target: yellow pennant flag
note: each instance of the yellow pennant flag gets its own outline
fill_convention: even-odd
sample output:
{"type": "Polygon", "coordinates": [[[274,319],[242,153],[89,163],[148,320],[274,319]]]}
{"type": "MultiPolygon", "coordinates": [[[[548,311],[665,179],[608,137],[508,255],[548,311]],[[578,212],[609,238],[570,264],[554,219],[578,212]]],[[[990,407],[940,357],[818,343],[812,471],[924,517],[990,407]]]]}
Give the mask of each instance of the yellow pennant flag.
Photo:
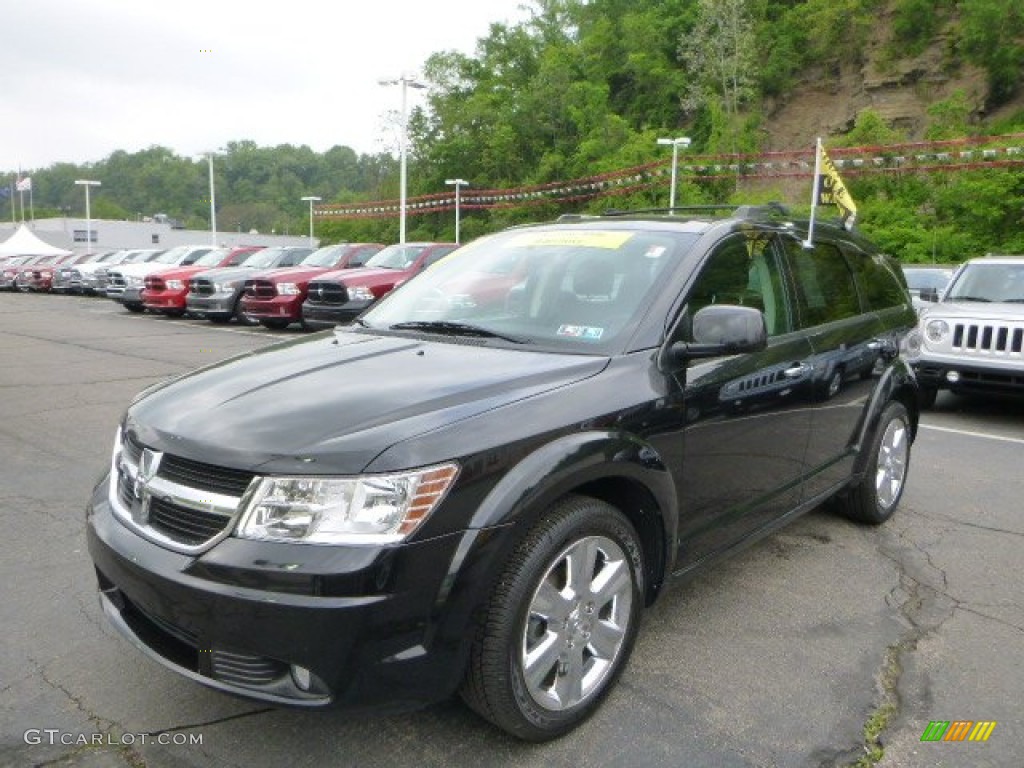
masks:
{"type": "Polygon", "coordinates": [[[852,229],[857,213],[857,207],[839,175],[833,163],[825,151],[824,147],[819,143],[818,147],[821,172],[818,181],[818,195],[817,204],[822,205],[834,205],[839,208],[844,226],[848,229],[852,229]]]}

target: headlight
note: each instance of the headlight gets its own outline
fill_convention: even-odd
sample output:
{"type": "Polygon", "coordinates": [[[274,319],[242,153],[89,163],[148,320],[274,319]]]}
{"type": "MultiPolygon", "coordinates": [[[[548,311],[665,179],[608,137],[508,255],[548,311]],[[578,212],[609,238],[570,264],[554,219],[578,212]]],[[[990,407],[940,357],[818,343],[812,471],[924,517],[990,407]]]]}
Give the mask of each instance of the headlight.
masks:
{"type": "Polygon", "coordinates": [[[228,282],[214,283],[214,292],[218,293],[225,292],[233,292],[238,286],[241,281],[226,281],[228,282]]]}
{"type": "Polygon", "coordinates": [[[375,298],[371,290],[364,286],[353,286],[351,287],[347,287],[347,292],[350,300],[359,301],[371,301],[375,298]]]}
{"type": "Polygon", "coordinates": [[[398,542],[410,535],[440,502],[458,474],[458,467],[454,462],[405,473],[347,478],[329,477],[269,477],[263,479],[242,514],[237,529],[237,535],[242,538],[318,544],[374,544],[398,542]]]}
{"type": "Polygon", "coordinates": [[[125,283],[126,287],[139,287],[144,285],[144,278],[136,276],[125,276],[125,283]]]}
{"type": "Polygon", "coordinates": [[[905,335],[900,343],[901,352],[906,358],[911,359],[917,358],[920,354],[922,345],[920,330],[914,329],[905,335]]]}
{"type": "Polygon", "coordinates": [[[166,283],[166,289],[171,290],[178,291],[184,289],[184,282],[181,280],[167,280],[166,283]]]}
{"type": "Polygon", "coordinates": [[[294,283],[281,283],[277,285],[277,291],[279,295],[298,295],[300,292],[298,286],[294,283]]]}
{"type": "Polygon", "coordinates": [[[928,321],[925,325],[925,335],[928,341],[934,343],[938,343],[942,341],[949,332],[949,325],[943,320],[936,319],[928,321]]]}

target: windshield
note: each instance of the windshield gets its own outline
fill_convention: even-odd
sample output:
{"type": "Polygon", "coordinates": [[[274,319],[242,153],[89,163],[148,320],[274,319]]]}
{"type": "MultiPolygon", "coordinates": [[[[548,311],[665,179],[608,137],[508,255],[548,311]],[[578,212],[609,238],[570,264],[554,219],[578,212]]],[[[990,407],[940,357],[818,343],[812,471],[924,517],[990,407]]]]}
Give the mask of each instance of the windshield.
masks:
{"type": "Polygon", "coordinates": [[[225,248],[221,248],[212,250],[205,254],[193,263],[193,266],[200,267],[214,267],[218,265],[227,257],[229,250],[225,248]]]}
{"type": "Polygon", "coordinates": [[[365,263],[366,267],[394,269],[407,269],[414,263],[421,252],[425,249],[426,245],[403,245],[399,244],[386,247],[377,253],[365,263]]]}
{"type": "Polygon", "coordinates": [[[947,285],[953,274],[953,269],[907,268],[904,271],[909,290],[918,291],[923,289],[932,288],[940,291],[947,285]]]}
{"type": "Polygon", "coordinates": [[[154,263],[169,264],[177,264],[180,259],[188,249],[184,246],[180,246],[166,251],[154,260],[154,263]]]}
{"type": "Polygon", "coordinates": [[[974,263],[967,264],[958,275],[955,282],[948,291],[944,300],[951,301],[1007,302],[1024,303],[1024,259],[1020,264],[974,263]]]}
{"type": "Polygon", "coordinates": [[[274,266],[279,262],[285,253],[283,248],[278,247],[276,248],[266,248],[253,254],[245,263],[245,267],[264,268],[274,266]]]}
{"type": "Polygon", "coordinates": [[[335,245],[321,248],[313,252],[304,258],[301,262],[301,266],[328,267],[333,267],[343,255],[348,247],[344,245],[335,245]]]}
{"type": "Polygon", "coordinates": [[[539,229],[516,230],[482,238],[451,253],[393,292],[362,317],[362,324],[372,328],[501,337],[535,345],[583,351],[604,352],[640,318],[658,281],[689,249],[697,236],[685,233],[606,229],[539,229]]]}

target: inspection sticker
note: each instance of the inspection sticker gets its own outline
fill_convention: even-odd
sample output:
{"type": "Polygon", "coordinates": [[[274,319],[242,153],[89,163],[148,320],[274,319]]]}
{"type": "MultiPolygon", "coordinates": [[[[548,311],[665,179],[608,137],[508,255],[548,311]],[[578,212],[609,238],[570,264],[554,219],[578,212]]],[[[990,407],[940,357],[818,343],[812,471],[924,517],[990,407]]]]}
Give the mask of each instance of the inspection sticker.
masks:
{"type": "Polygon", "coordinates": [[[618,249],[632,238],[635,233],[618,231],[596,231],[572,231],[528,232],[517,236],[508,241],[511,247],[559,246],[570,247],[584,247],[610,249],[618,249]]]}
{"type": "Polygon", "coordinates": [[[599,327],[593,327],[564,324],[558,327],[557,334],[559,336],[577,338],[588,340],[598,340],[602,337],[604,329],[599,327]]]}

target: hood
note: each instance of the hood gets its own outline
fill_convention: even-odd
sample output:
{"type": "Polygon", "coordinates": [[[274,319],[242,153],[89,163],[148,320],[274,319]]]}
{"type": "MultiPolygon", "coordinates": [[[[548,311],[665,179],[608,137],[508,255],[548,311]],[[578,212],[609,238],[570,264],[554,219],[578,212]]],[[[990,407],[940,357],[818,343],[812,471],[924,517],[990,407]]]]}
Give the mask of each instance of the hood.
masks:
{"type": "Polygon", "coordinates": [[[923,302],[921,318],[940,318],[956,320],[1002,321],[1009,320],[1024,321],[1024,303],[1000,302],[971,302],[943,301],[938,303],[923,302]]]}
{"type": "Polygon", "coordinates": [[[274,283],[285,282],[300,282],[307,281],[322,274],[331,268],[296,265],[277,269],[262,270],[251,276],[254,278],[267,279],[274,283]]]}
{"type": "Polygon", "coordinates": [[[245,280],[257,273],[264,272],[272,272],[274,268],[254,268],[242,266],[235,267],[209,268],[201,270],[201,276],[215,282],[224,282],[238,280],[245,280]]]}
{"type": "Polygon", "coordinates": [[[311,474],[354,474],[363,470],[375,457],[393,444],[599,373],[608,363],[605,357],[557,354],[337,331],[321,333],[208,366],[153,390],[130,407],[126,423],[146,445],[194,460],[260,472],[311,474]]]}
{"type": "Polygon", "coordinates": [[[375,284],[379,282],[395,282],[406,279],[411,274],[410,270],[401,270],[397,269],[360,267],[348,269],[332,270],[316,276],[316,281],[343,283],[350,285],[358,285],[375,284]]]}
{"type": "Polygon", "coordinates": [[[117,265],[110,267],[110,272],[117,272],[124,276],[144,277],[156,272],[172,268],[176,265],[151,262],[147,263],[137,263],[121,265],[117,265]]]}

